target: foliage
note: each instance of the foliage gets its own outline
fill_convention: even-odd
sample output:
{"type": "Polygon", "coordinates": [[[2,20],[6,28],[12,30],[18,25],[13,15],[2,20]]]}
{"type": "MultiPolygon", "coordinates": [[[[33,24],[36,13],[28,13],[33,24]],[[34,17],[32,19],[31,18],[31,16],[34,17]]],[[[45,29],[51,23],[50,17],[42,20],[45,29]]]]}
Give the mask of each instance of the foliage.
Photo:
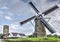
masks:
{"type": "Polygon", "coordinates": [[[34,35],[30,35],[27,37],[36,37],[34,35]]]}
{"type": "Polygon", "coordinates": [[[8,39],[16,39],[20,37],[18,37],[8,37],[8,39]]]}
{"type": "Polygon", "coordinates": [[[3,34],[0,34],[0,39],[2,35],[3,34]]]}
{"type": "Polygon", "coordinates": [[[10,39],[3,40],[3,42],[60,42],[60,38],[50,37],[45,38],[41,37],[42,38],[22,38],[10,39]]]}

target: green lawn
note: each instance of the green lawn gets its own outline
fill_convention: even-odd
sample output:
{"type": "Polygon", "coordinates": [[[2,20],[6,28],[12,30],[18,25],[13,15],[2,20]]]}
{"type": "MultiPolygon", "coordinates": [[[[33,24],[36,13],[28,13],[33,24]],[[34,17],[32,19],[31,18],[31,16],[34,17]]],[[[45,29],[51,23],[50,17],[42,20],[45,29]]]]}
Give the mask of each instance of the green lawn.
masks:
{"type": "Polygon", "coordinates": [[[50,37],[44,38],[40,37],[42,38],[20,38],[10,39],[6,39],[2,41],[4,42],[60,42],[60,38],[50,37]]]}

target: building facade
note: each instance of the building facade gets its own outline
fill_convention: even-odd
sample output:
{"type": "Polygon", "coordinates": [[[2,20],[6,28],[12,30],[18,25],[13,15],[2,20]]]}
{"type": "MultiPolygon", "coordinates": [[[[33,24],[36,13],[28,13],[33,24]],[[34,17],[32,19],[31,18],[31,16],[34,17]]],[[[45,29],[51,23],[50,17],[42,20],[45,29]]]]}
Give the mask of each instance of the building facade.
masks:
{"type": "Polygon", "coordinates": [[[3,38],[7,38],[7,37],[9,34],[9,26],[8,25],[4,25],[3,28],[3,38]]]}

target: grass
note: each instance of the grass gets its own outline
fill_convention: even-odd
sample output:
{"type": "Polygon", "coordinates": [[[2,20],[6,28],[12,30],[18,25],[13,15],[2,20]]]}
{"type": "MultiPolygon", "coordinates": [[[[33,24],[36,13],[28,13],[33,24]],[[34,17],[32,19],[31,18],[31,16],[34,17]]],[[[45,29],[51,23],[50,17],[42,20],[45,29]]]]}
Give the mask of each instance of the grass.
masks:
{"type": "Polygon", "coordinates": [[[4,42],[60,42],[60,38],[50,37],[44,38],[40,37],[42,38],[20,38],[10,39],[6,39],[2,41],[4,42]]]}

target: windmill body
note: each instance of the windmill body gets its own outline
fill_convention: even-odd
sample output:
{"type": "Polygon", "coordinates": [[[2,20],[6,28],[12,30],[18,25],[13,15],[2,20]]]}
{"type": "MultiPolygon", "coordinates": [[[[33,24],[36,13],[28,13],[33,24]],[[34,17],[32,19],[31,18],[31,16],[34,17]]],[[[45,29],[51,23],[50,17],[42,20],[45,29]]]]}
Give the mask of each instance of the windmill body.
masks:
{"type": "Polygon", "coordinates": [[[37,37],[42,37],[46,36],[46,31],[44,26],[41,21],[40,22],[41,17],[36,17],[35,20],[35,29],[34,36],[37,37]]]}

